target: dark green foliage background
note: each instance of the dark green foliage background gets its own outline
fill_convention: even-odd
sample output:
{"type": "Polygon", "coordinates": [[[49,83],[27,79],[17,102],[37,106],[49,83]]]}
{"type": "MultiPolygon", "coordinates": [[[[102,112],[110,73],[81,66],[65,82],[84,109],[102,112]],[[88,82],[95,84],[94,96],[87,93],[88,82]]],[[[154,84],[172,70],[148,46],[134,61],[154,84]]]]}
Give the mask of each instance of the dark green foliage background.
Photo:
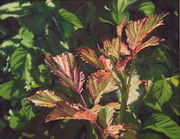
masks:
{"type": "MultiPolygon", "coordinates": [[[[164,1],[154,0],[137,0],[130,6],[126,5],[124,11],[115,7],[111,7],[111,1],[95,0],[97,1],[52,1],[48,6],[45,1],[23,0],[18,1],[0,1],[0,59],[0,139],[16,139],[35,138],[52,139],[61,137],[62,139],[69,138],[79,139],[83,133],[87,133],[87,138],[95,138],[91,133],[93,127],[87,121],[68,121],[63,120],[44,123],[47,114],[49,113],[50,109],[40,108],[29,102],[23,99],[33,94],[40,89],[47,89],[66,92],[71,97],[69,90],[59,84],[56,77],[51,74],[47,68],[44,61],[44,54],[49,53],[55,56],[67,51],[75,53],[77,48],[88,47],[97,51],[97,44],[101,45],[101,40],[107,38],[112,38],[116,36],[115,31],[115,26],[122,20],[124,16],[129,16],[129,20],[136,20],[152,14],[170,13],[164,20],[164,26],[162,26],[151,34],[166,39],[163,43],[156,47],[151,47],[144,50],[138,56],[135,73],[139,75],[141,79],[152,80],[155,85],[152,87],[152,94],[148,95],[137,108],[136,113],[142,122],[142,129],[139,134],[139,138],[143,139],[152,137],[157,138],[176,138],[179,131],[180,119],[179,90],[179,84],[177,83],[179,79],[179,65],[178,40],[179,36],[178,31],[178,0],[168,0],[164,1]],[[1,9],[6,4],[13,4],[12,2],[19,2],[21,6],[12,8],[11,5],[7,6],[5,9],[1,9]],[[168,124],[174,126],[174,128],[166,128],[168,124]],[[112,9],[110,11],[106,10],[104,6],[112,9]],[[150,121],[156,121],[156,126],[150,121]],[[28,1],[30,3],[25,5],[28,1]]],[[[80,61],[79,64],[87,76],[97,69],[80,61]]]]}

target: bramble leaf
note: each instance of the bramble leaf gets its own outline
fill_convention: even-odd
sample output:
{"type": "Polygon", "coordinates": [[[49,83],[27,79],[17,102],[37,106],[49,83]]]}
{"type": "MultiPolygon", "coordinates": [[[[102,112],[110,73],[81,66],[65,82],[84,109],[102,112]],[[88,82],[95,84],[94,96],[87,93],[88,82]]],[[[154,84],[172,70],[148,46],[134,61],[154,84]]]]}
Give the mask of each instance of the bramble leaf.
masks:
{"type": "Polygon", "coordinates": [[[132,51],[138,48],[139,48],[138,52],[139,51],[144,48],[153,44],[154,44],[154,46],[158,44],[158,42],[160,42],[164,39],[157,39],[156,37],[152,37],[149,41],[148,39],[144,44],[143,42],[145,38],[152,30],[161,25],[163,25],[163,21],[162,19],[168,14],[159,14],[161,15],[154,14],[156,15],[151,15],[146,18],[136,21],[131,21],[127,26],[125,31],[127,35],[127,41],[129,45],[129,47],[132,51]]]}
{"type": "Polygon", "coordinates": [[[42,91],[37,91],[36,94],[33,95],[33,96],[25,98],[25,100],[27,100],[33,102],[35,105],[43,107],[54,107],[56,106],[56,102],[59,101],[63,100],[59,97],[55,95],[53,91],[45,90],[42,91]]]}
{"type": "Polygon", "coordinates": [[[167,116],[159,113],[157,113],[150,115],[145,121],[143,127],[143,129],[151,129],[155,131],[160,132],[164,134],[169,138],[175,139],[176,138],[180,136],[180,128],[177,124],[176,122],[175,122],[167,116]]]}
{"type": "Polygon", "coordinates": [[[108,127],[112,124],[113,120],[113,117],[115,112],[114,108],[108,105],[106,105],[105,108],[100,110],[98,114],[98,122],[100,122],[100,124],[104,127],[102,128],[107,128],[108,127]]]}
{"type": "Polygon", "coordinates": [[[69,22],[74,25],[75,30],[81,28],[83,28],[83,26],[81,22],[80,21],[77,16],[70,12],[64,9],[60,9],[59,11],[61,17],[62,16],[63,19],[69,22]]]}
{"type": "Polygon", "coordinates": [[[78,53],[80,54],[81,59],[87,63],[92,65],[98,68],[99,69],[104,69],[105,71],[105,68],[101,62],[99,60],[94,50],[89,48],[81,48],[83,49],[78,49],[78,53]]]}
{"type": "Polygon", "coordinates": [[[166,102],[169,101],[172,95],[173,91],[170,85],[167,80],[168,79],[164,79],[160,80],[159,79],[156,83],[155,81],[155,84],[152,89],[152,94],[153,96],[161,106],[166,102]]]}
{"type": "Polygon", "coordinates": [[[115,64],[116,67],[118,72],[121,72],[119,73],[123,72],[123,71],[125,68],[127,64],[127,62],[132,58],[130,57],[125,57],[125,58],[118,60],[115,64]]]}
{"type": "Polygon", "coordinates": [[[107,93],[117,89],[117,87],[115,83],[112,79],[112,77],[108,77],[104,82],[99,82],[99,84],[96,78],[96,76],[95,78],[93,74],[89,76],[88,79],[87,84],[86,84],[88,91],[89,89],[89,94],[91,98],[94,102],[94,104],[97,104],[100,100],[100,99],[104,93],[107,93]]]}
{"type": "Polygon", "coordinates": [[[46,62],[51,72],[59,77],[59,80],[61,84],[68,88],[76,93],[80,94],[81,93],[83,89],[83,85],[85,81],[85,77],[83,72],[79,70],[78,64],[74,55],[70,53],[66,52],[61,55],[59,55],[55,57],[53,57],[49,54],[46,55],[46,62]]]}
{"type": "Polygon", "coordinates": [[[93,123],[95,123],[97,116],[97,114],[96,113],[92,113],[82,106],[83,105],[77,104],[72,104],[72,105],[64,101],[58,101],[56,104],[56,106],[53,111],[52,110],[48,116],[47,115],[46,122],[54,120],[63,119],[70,119],[83,120],[87,120],[93,123]]]}

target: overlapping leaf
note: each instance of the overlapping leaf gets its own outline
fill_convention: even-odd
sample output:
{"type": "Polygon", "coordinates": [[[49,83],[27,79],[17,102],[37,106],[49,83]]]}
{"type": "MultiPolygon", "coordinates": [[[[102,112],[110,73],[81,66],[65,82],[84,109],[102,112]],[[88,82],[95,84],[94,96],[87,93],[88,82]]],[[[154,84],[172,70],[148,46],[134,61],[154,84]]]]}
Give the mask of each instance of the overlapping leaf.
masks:
{"type": "Polygon", "coordinates": [[[121,71],[122,73],[125,68],[127,64],[127,62],[132,58],[130,57],[125,57],[125,58],[118,60],[115,65],[117,69],[117,71],[121,73],[121,71]]]}
{"type": "Polygon", "coordinates": [[[89,89],[89,94],[91,98],[94,102],[94,104],[98,103],[100,100],[103,94],[106,93],[110,92],[117,89],[117,87],[115,83],[112,79],[112,77],[108,77],[105,81],[101,82],[98,82],[97,78],[94,75],[94,74],[93,74],[88,77],[87,86],[88,91],[89,89]]]}
{"type": "Polygon", "coordinates": [[[95,122],[97,118],[97,113],[92,113],[82,106],[83,105],[78,104],[74,104],[72,105],[64,101],[58,101],[56,104],[56,106],[53,111],[52,110],[48,116],[47,115],[46,122],[54,120],[63,119],[70,119],[83,120],[87,120],[93,123],[95,123],[95,122]]]}
{"type": "Polygon", "coordinates": [[[61,55],[59,55],[55,57],[53,57],[49,54],[46,55],[46,62],[48,66],[52,73],[58,76],[59,78],[60,83],[68,88],[73,91],[79,94],[81,93],[83,89],[83,85],[85,81],[85,77],[83,72],[79,70],[78,64],[74,55],[70,53],[66,52],[61,55]]]}
{"type": "Polygon", "coordinates": [[[37,91],[36,94],[33,95],[33,96],[25,98],[25,100],[27,100],[33,102],[35,105],[43,107],[55,107],[57,101],[61,101],[62,99],[59,97],[55,95],[53,91],[43,90],[41,91],[37,91]]]}
{"type": "Polygon", "coordinates": [[[145,47],[149,46],[153,44],[154,45],[155,45],[159,44],[157,43],[162,41],[162,39],[158,39],[155,37],[153,37],[149,40],[143,44],[143,42],[146,36],[155,28],[161,25],[163,25],[163,21],[162,19],[168,14],[162,14],[158,15],[151,15],[146,18],[145,18],[141,20],[135,21],[131,21],[127,26],[126,31],[125,29],[128,38],[127,39],[128,44],[129,42],[129,47],[132,51],[133,50],[137,49],[137,47],[140,47],[139,50],[144,48],[145,47]]]}

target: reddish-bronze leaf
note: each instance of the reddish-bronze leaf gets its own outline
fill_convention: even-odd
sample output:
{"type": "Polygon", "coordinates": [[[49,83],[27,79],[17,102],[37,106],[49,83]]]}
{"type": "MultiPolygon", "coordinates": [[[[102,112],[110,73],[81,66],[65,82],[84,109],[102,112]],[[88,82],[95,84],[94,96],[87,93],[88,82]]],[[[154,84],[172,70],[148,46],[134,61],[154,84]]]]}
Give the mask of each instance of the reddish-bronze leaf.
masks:
{"type": "Polygon", "coordinates": [[[123,124],[116,124],[118,125],[114,125],[108,126],[105,130],[104,128],[103,133],[108,135],[114,138],[116,138],[120,137],[119,133],[122,131],[124,131],[123,124]]]}
{"type": "Polygon", "coordinates": [[[81,48],[83,49],[79,49],[77,50],[80,55],[81,59],[87,63],[92,65],[98,68],[99,69],[104,69],[105,71],[105,68],[103,64],[99,61],[99,59],[96,54],[94,50],[89,48],[81,48]]]}
{"type": "Polygon", "coordinates": [[[46,62],[48,66],[48,67],[52,73],[58,76],[59,78],[60,83],[71,90],[79,94],[81,93],[83,89],[83,85],[85,81],[85,77],[83,72],[79,70],[78,64],[74,55],[70,53],[66,52],[64,53],[61,54],[63,55],[59,55],[55,57],[53,57],[49,54],[46,55],[46,62]]]}
{"type": "Polygon", "coordinates": [[[64,101],[58,101],[56,104],[56,106],[53,111],[52,110],[48,116],[47,115],[46,122],[55,120],[64,119],[70,119],[83,120],[87,120],[93,123],[95,123],[95,122],[97,118],[97,113],[93,113],[87,110],[86,108],[79,104],[72,104],[72,105],[64,101]]]}
{"type": "MultiPolygon", "coordinates": [[[[145,38],[152,30],[161,25],[163,25],[163,21],[162,19],[168,14],[159,14],[161,15],[154,14],[156,15],[151,15],[146,18],[136,21],[131,21],[127,26],[125,32],[126,30],[127,37],[127,41],[129,45],[129,47],[132,51],[136,49],[138,48],[136,47],[142,47],[141,46],[143,43],[143,41],[145,38]]],[[[142,46],[143,49],[145,47],[143,46],[142,46]]],[[[149,44],[148,46],[150,46],[149,44]]]]}
{"type": "Polygon", "coordinates": [[[118,24],[116,28],[117,28],[116,32],[117,30],[117,36],[122,36],[122,31],[124,26],[126,22],[126,18],[124,18],[119,25],[118,24]]]}
{"type": "Polygon", "coordinates": [[[56,102],[59,101],[63,100],[59,97],[55,95],[53,91],[45,90],[41,90],[43,91],[37,91],[36,94],[33,95],[33,96],[25,98],[25,100],[27,100],[33,102],[35,105],[43,107],[54,107],[56,106],[56,102]]]}
{"type": "Polygon", "coordinates": [[[108,79],[112,74],[112,71],[105,71],[101,70],[101,71],[94,72],[93,75],[96,79],[97,81],[97,83],[101,83],[108,79]]]}
{"type": "Polygon", "coordinates": [[[100,84],[94,75],[93,74],[88,77],[87,86],[86,84],[88,91],[89,89],[89,94],[91,98],[94,102],[94,104],[97,104],[100,100],[103,94],[106,93],[110,92],[117,89],[117,87],[113,79],[112,80],[112,76],[108,77],[104,82],[100,82],[100,84]]]}
{"type": "Polygon", "coordinates": [[[117,69],[117,71],[121,73],[122,72],[123,72],[127,63],[132,57],[128,56],[130,57],[126,57],[117,61],[115,64],[115,66],[117,69]]]}

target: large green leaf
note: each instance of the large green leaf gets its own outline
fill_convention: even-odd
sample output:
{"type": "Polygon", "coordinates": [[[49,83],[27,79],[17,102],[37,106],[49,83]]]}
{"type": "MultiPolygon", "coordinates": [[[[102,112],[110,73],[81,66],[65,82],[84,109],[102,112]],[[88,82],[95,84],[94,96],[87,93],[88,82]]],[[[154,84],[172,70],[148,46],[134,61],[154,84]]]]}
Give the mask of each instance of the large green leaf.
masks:
{"type": "Polygon", "coordinates": [[[21,84],[19,80],[12,80],[10,81],[0,85],[0,96],[7,100],[15,101],[15,102],[23,97],[27,95],[28,91],[27,93],[24,89],[23,90],[21,84]]]}
{"type": "Polygon", "coordinates": [[[28,2],[29,3],[25,3],[21,5],[20,4],[19,2],[12,2],[14,3],[9,3],[4,5],[0,7],[0,19],[4,20],[5,19],[10,17],[19,18],[28,14],[27,9],[32,5],[28,2]],[[24,6],[26,9],[27,10],[24,10],[24,6]]]}
{"type": "Polygon", "coordinates": [[[180,128],[177,124],[176,122],[175,122],[167,116],[159,113],[155,114],[153,114],[149,116],[146,120],[143,125],[143,129],[151,129],[155,131],[160,132],[164,134],[169,138],[174,139],[178,139],[180,136],[180,128]]]}
{"type": "Polygon", "coordinates": [[[30,121],[33,117],[37,116],[35,114],[39,111],[39,107],[34,106],[32,103],[23,99],[22,98],[21,103],[22,107],[19,111],[22,116],[25,116],[28,121],[30,121]]]}
{"type": "Polygon", "coordinates": [[[163,79],[156,82],[155,83],[152,89],[152,95],[157,101],[160,105],[161,107],[165,102],[169,101],[172,95],[172,91],[173,92],[171,87],[169,83],[166,78],[163,79]]]}
{"type": "Polygon", "coordinates": [[[12,55],[10,59],[10,65],[11,71],[15,76],[16,74],[16,78],[21,78],[21,79],[26,81],[28,83],[26,84],[31,84],[33,80],[33,78],[32,78],[30,70],[32,69],[32,57],[29,52],[24,49],[20,47],[18,48],[17,48],[15,52],[12,55]]]}
{"type": "Polygon", "coordinates": [[[74,14],[64,9],[60,9],[59,11],[60,15],[64,20],[69,22],[70,23],[74,25],[74,29],[77,30],[75,29],[83,28],[83,26],[81,22],[78,17],[74,14]]]}
{"type": "Polygon", "coordinates": [[[155,8],[155,4],[154,6],[153,2],[149,1],[142,1],[136,4],[138,5],[135,6],[135,10],[136,10],[142,13],[146,16],[148,16],[152,14],[154,14],[155,8]]]}

